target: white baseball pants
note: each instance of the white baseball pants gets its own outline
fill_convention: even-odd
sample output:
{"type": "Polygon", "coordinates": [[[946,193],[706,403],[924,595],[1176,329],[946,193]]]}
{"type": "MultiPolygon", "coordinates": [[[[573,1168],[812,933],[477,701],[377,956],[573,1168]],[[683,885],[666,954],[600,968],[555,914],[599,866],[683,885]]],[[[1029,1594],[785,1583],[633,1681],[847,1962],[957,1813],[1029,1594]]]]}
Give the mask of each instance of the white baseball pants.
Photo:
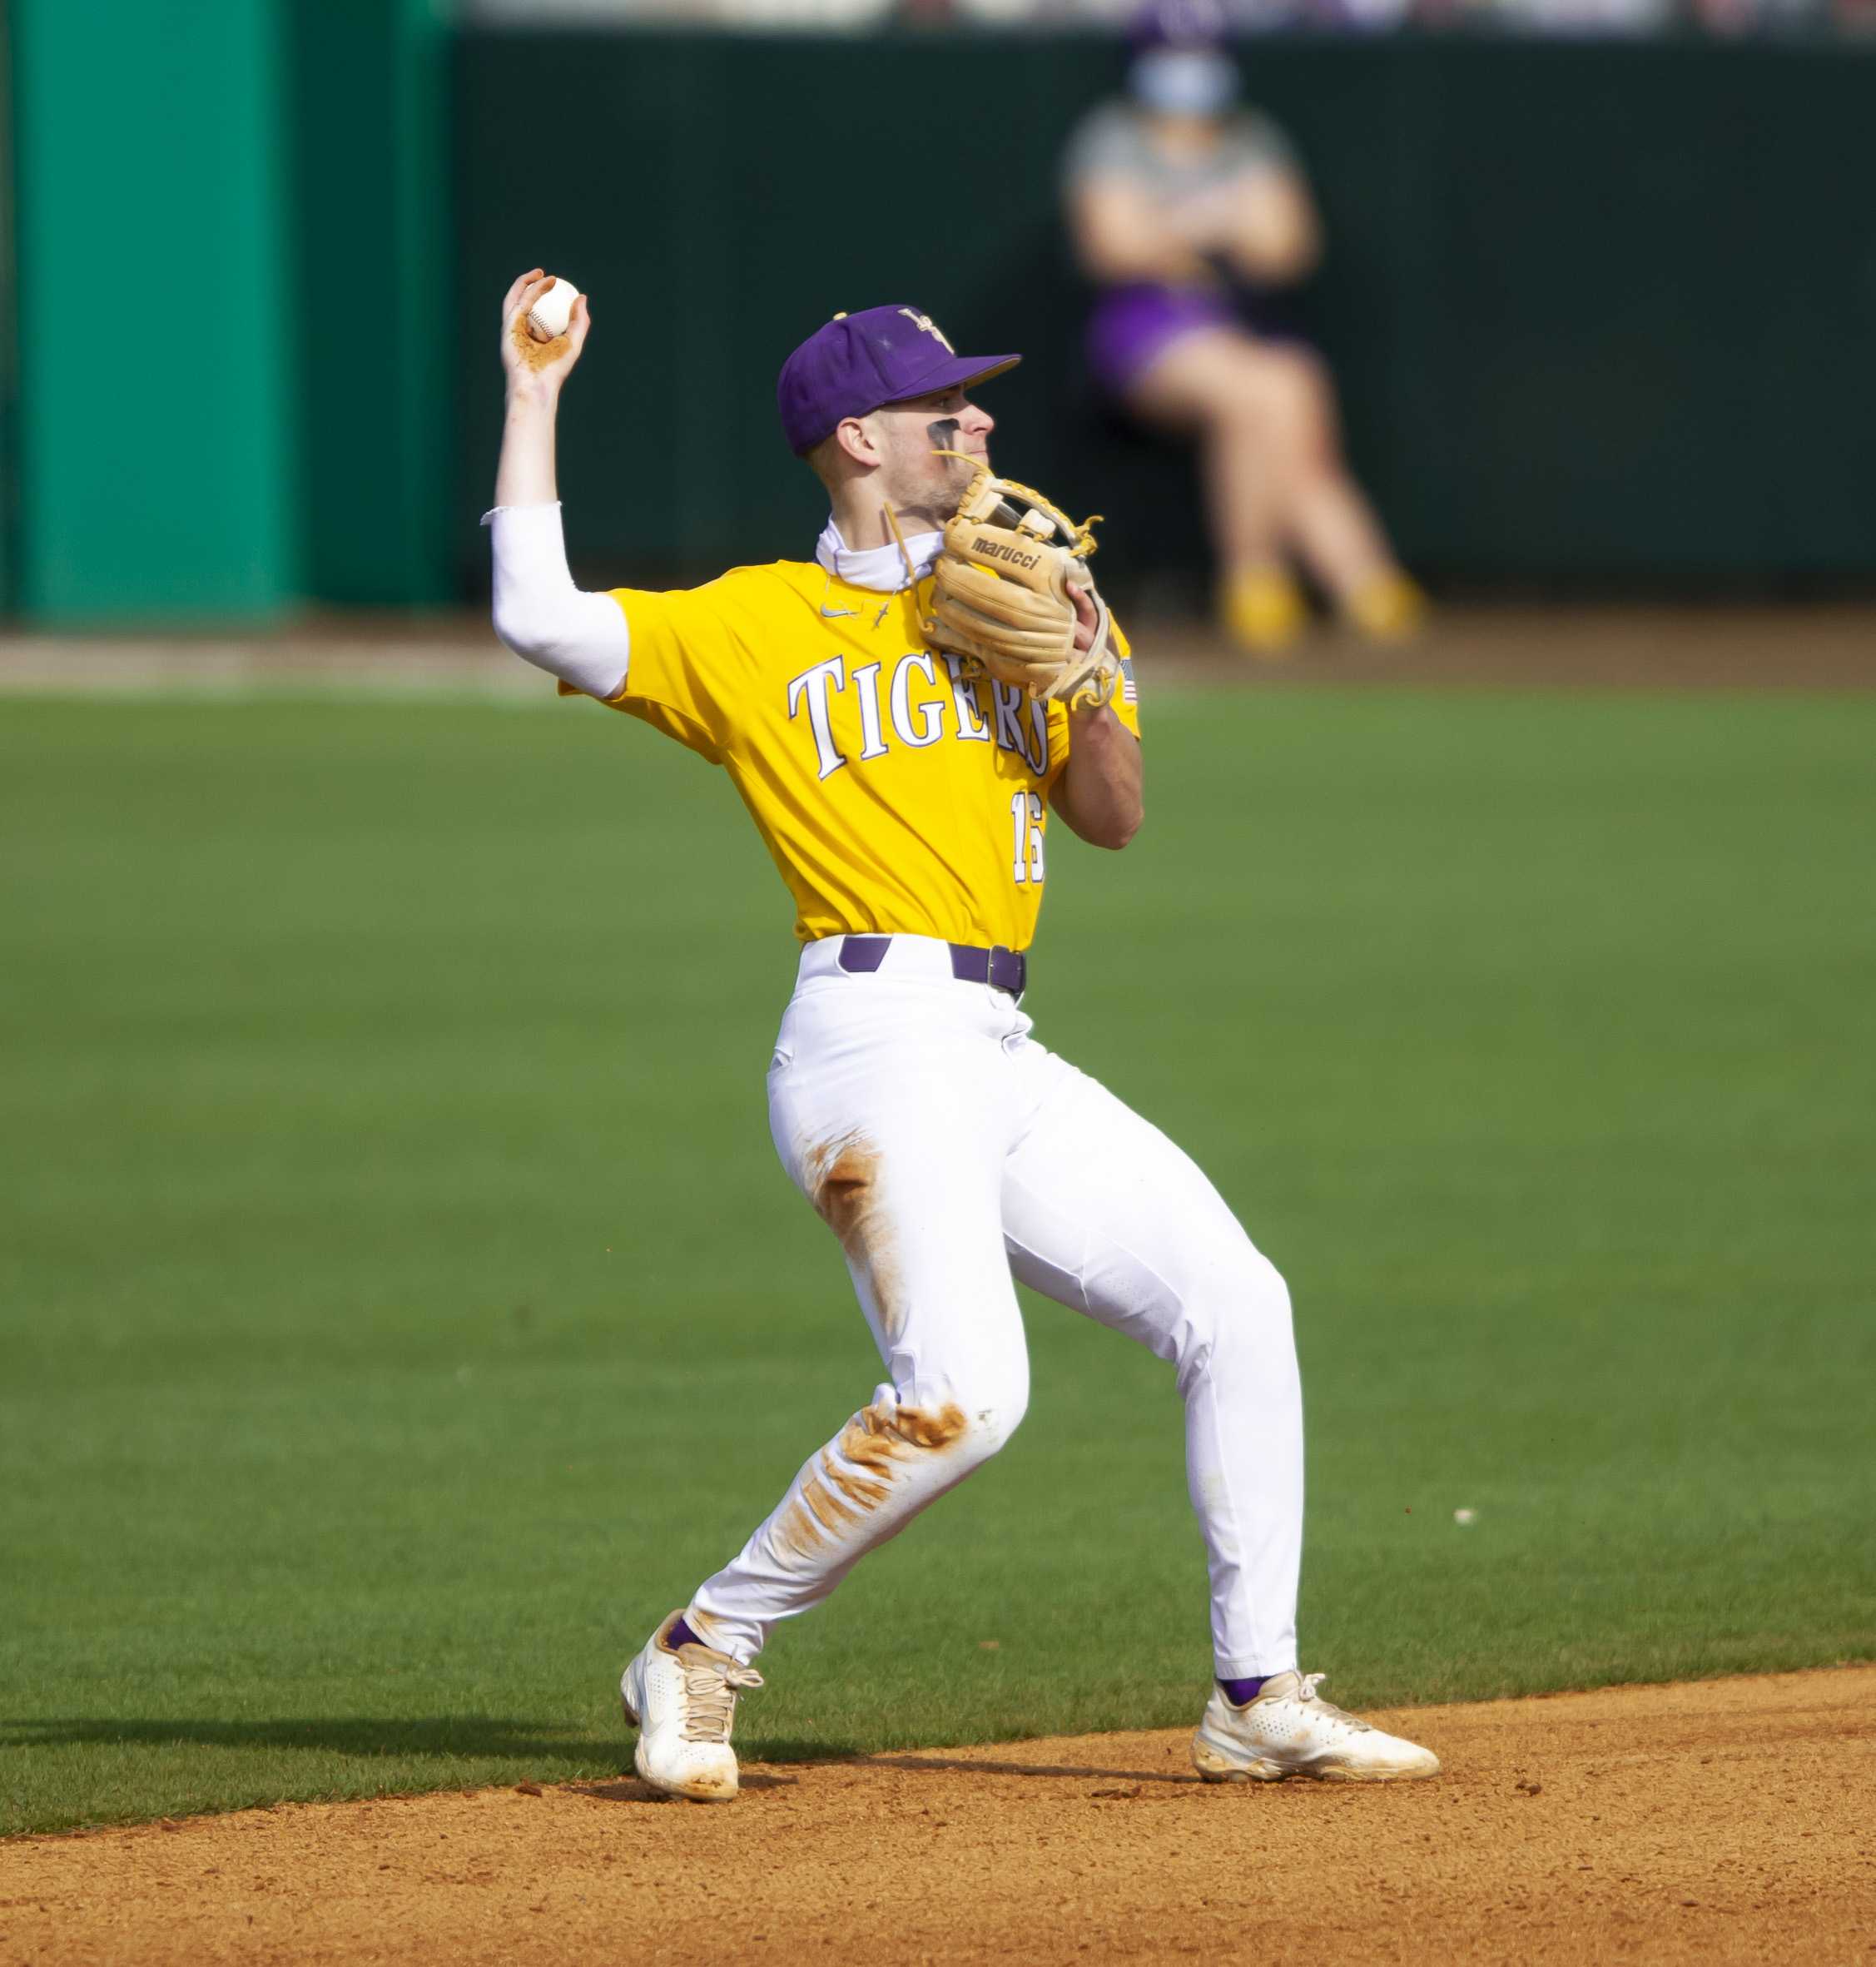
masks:
{"type": "Polygon", "coordinates": [[[787,1172],[841,1236],[857,1295],[886,1368],[886,1383],[806,1465],[738,1556],[700,1588],[687,1611],[700,1636],[747,1662],[761,1651],[777,1622],[827,1598],[853,1564],[1004,1445],[1025,1412],[1030,1373],[1013,1278],[1142,1342],[1174,1366],[1185,1408],[1189,1487],[1208,1553],[1213,1637],[1220,1677],[1263,1676],[1293,1668],[1303,1504],[1302,1404],[1286,1287],[1197,1165],[1154,1126],[1030,1037],[1031,1021],[1005,992],[953,979],[946,943],[896,936],[876,973],[847,975],[836,936],[806,947],[768,1075],[772,1132],[787,1172]]]}

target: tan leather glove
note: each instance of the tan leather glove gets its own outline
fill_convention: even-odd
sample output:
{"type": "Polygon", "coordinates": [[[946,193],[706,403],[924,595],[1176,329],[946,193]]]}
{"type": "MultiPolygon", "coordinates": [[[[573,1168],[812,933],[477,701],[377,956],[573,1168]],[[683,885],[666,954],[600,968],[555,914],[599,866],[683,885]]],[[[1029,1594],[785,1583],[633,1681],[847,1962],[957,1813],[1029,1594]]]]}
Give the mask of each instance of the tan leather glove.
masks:
{"type": "Polygon", "coordinates": [[[1078,527],[1039,492],[980,468],[944,532],[944,545],[935,566],[931,611],[921,625],[933,647],[965,659],[973,673],[984,673],[1035,698],[1077,706],[1104,704],[1111,699],[1119,676],[1119,659],[1110,645],[1108,609],[1093,585],[1086,562],[1095,549],[1092,519],[1078,527]],[[1078,614],[1068,589],[1071,581],[1084,591],[1098,613],[1094,640],[1084,653],[1075,647],[1078,614]]]}

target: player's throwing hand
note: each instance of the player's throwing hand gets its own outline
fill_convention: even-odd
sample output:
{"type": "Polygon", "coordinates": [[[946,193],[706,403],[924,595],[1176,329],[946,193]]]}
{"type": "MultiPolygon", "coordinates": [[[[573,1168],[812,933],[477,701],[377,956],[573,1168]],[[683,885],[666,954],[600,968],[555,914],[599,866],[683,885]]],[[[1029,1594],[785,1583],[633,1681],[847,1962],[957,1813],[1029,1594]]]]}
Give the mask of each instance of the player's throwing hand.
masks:
{"type": "Polygon", "coordinates": [[[576,298],[566,332],[546,342],[537,340],[528,328],[528,313],[553,284],[553,277],[538,267],[518,277],[508,291],[503,305],[500,355],[510,391],[543,384],[557,390],[577,363],[592,323],[587,298],[583,292],[576,298]]]}

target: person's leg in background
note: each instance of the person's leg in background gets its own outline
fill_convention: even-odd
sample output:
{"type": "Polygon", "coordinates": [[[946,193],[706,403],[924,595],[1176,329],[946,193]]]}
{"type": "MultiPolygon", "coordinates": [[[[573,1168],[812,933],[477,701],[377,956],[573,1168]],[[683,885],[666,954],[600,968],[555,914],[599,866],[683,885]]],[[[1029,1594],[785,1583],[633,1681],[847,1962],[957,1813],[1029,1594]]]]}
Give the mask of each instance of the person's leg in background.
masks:
{"type": "Polygon", "coordinates": [[[1277,428],[1281,407],[1242,363],[1245,339],[1232,329],[1207,326],[1184,335],[1159,353],[1134,380],[1123,399],[1132,411],[1149,425],[1197,439],[1208,515],[1218,566],[1220,614],[1236,642],[1253,653],[1280,654],[1297,638],[1307,619],[1306,606],[1287,569],[1283,541],[1284,457],[1277,428]]]}
{"type": "Polygon", "coordinates": [[[1298,559],[1346,618],[1362,633],[1382,640],[1398,639],[1416,629],[1424,612],[1424,600],[1398,564],[1372,508],[1350,472],[1342,453],[1339,415],[1333,380],[1321,356],[1300,345],[1251,343],[1248,357],[1259,373],[1259,386],[1274,404],[1274,440],[1281,448],[1284,532],[1298,559]]]}
{"type": "Polygon", "coordinates": [[[1423,609],[1417,591],[1399,567],[1367,500],[1349,474],[1342,455],[1333,385],[1319,357],[1293,345],[1260,342],[1234,327],[1195,328],[1168,344],[1133,378],[1124,400],[1143,421],[1197,436],[1220,577],[1220,613],[1235,642],[1253,655],[1280,655],[1288,649],[1307,622],[1307,608],[1288,569],[1291,555],[1298,559],[1345,617],[1365,633],[1388,639],[1412,632],[1423,609]]]}

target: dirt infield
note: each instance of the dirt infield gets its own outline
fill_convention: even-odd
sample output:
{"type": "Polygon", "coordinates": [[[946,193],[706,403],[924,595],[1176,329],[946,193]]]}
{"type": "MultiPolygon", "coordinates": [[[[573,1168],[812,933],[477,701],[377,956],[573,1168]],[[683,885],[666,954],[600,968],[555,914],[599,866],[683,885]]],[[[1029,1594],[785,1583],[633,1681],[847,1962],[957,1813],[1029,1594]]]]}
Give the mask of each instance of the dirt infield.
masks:
{"type": "Polygon", "coordinates": [[[871,1958],[909,1962],[1254,1957],[1261,1961],[1869,1961],[1876,1958],[1876,1666],[1447,1707],[1390,1718],[1440,1751],[1447,1770],[1435,1781],[1389,1788],[1200,1785],[1190,1771],[1184,1732],[1114,1735],[748,1770],[742,1800],[716,1809],[658,1801],[634,1779],[263,1811],[0,1845],[0,1961],[42,1963],[683,1960],[871,1958]]]}

